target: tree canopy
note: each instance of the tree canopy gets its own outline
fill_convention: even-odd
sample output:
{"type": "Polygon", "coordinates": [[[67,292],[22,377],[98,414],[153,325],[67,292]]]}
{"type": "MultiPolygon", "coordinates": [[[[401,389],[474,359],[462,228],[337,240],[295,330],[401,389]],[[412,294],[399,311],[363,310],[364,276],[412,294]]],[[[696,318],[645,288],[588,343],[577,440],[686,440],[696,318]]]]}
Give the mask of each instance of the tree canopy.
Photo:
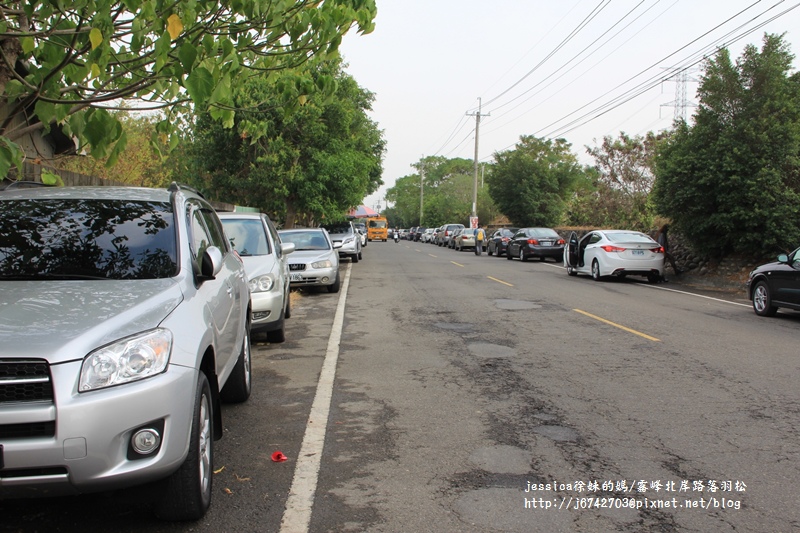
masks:
{"type": "MultiPolygon", "coordinates": [[[[468,223],[471,214],[474,183],[474,165],[472,160],[461,158],[448,159],[442,156],[427,156],[412,165],[418,172],[398,179],[393,187],[387,190],[386,198],[395,205],[391,210],[391,224],[400,227],[418,226],[435,227],[448,223],[468,223]],[[422,183],[423,189],[423,212],[420,218],[420,187],[422,183]]],[[[488,190],[479,184],[477,216],[484,225],[498,216],[497,210],[488,194],[488,190]]]]}
{"type": "MultiPolygon", "coordinates": [[[[348,210],[377,189],[381,182],[382,160],[385,143],[377,126],[367,115],[374,97],[341,69],[341,60],[309,62],[301,73],[316,82],[321,76],[332,80],[335,87],[334,97],[312,96],[289,116],[278,107],[271,79],[253,77],[235,93],[235,103],[242,111],[237,113],[234,128],[224,128],[207,114],[199,116],[186,140],[186,151],[179,174],[206,192],[209,197],[259,208],[292,227],[297,222],[309,223],[342,218],[348,210]]],[[[286,72],[287,77],[294,78],[298,72],[286,72]]],[[[285,81],[279,75],[277,84],[285,81]]]]}
{"type": "Polygon", "coordinates": [[[576,185],[585,179],[585,171],[579,164],[576,157],[570,150],[570,145],[565,139],[547,140],[529,136],[522,136],[514,149],[494,154],[495,162],[488,184],[490,195],[500,210],[517,226],[555,226],[562,222],[567,201],[576,185]]]}
{"type": "Polygon", "coordinates": [[[673,226],[704,252],[714,255],[723,255],[731,252],[747,254],[772,254],[779,250],[793,249],[800,241],[800,226],[796,223],[800,208],[800,75],[790,73],[793,57],[781,35],[765,35],[761,50],[749,45],[735,64],[726,50],[721,50],[706,64],[699,91],[700,102],[693,126],[680,123],[658,151],[655,170],[657,178],[653,192],[653,200],[659,212],[673,220],[673,226]]]}
{"type": "Polygon", "coordinates": [[[622,132],[616,138],[609,136],[604,137],[601,145],[587,148],[587,153],[594,158],[595,164],[588,174],[589,180],[577,190],[568,205],[568,222],[572,225],[597,226],[614,226],[648,231],[652,225],[653,219],[652,209],[648,200],[655,178],[653,170],[656,147],[663,134],[659,135],[650,132],[645,136],[630,136],[622,132]]]}
{"type": "MultiPolygon", "coordinates": [[[[254,77],[269,78],[305,63],[311,56],[320,59],[335,56],[343,35],[355,25],[363,33],[372,32],[376,9],[374,0],[139,0],[72,0],[68,2],[42,0],[12,1],[0,3],[0,103],[5,107],[0,114],[0,176],[5,176],[12,164],[21,164],[23,153],[15,142],[32,131],[59,125],[69,135],[76,136],[93,157],[106,157],[112,165],[125,148],[125,131],[107,109],[122,99],[139,99],[149,106],[166,108],[171,113],[157,125],[157,134],[173,148],[181,140],[175,133],[176,115],[192,106],[228,127],[233,125],[236,110],[234,91],[254,77]],[[34,112],[37,120],[25,120],[34,112]]],[[[330,95],[336,90],[331,77],[310,78],[300,75],[275,84],[272,104],[290,112],[315,91],[330,95]]]]}

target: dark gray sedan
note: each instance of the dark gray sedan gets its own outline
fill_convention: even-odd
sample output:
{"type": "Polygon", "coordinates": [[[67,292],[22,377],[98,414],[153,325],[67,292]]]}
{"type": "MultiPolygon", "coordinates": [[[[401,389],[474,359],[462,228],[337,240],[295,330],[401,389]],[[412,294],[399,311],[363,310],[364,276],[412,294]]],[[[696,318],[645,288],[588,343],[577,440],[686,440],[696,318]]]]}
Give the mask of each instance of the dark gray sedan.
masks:
{"type": "Polygon", "coordinates": [[[557,262],[562,262],[565,241],[556,231],[550,228],[523,228],[518,230],[507,244],[507,248],[506,257],[510,260],[517,256],[521,261],[526,261],[532,257],[538,257],[540,261],[544,261],[547,257],[552,258],[557,262]]]}

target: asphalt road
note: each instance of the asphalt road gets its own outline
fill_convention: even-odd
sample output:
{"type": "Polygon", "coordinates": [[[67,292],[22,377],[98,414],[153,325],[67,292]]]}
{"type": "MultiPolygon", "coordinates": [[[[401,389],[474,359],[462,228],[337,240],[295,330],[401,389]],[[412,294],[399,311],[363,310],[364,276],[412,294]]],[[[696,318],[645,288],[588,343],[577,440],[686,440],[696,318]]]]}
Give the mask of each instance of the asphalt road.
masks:
{"type": "Polygon", "coordinates": [[[0,531],[167,531],[220,532],[359,531],[392,532],[721,531],[786,532],[800,528],[800,510],[797,504],[800,396],[797,347],[800,314],[780,312],[774,320],[756,317],[742,294],[698,294],[675,283],[652,286],[631,280],[596,282],[587,277],[572,278],[556,263],[520,262],[401,241],[369,244],[359,264],[344,263],[342,273],[350,273],[346,293],[302,292],[296,295],[285,344],[254,346],[255,391],[248,404],[224,407],[225,438],[217,443],[213,506],[203,521],[187,524],[160,524],[149,515],[143,490],[74,498],[0,503],[0,531]],[[276,450],[288,456],[284,463],[270,460],[276,450]]]}

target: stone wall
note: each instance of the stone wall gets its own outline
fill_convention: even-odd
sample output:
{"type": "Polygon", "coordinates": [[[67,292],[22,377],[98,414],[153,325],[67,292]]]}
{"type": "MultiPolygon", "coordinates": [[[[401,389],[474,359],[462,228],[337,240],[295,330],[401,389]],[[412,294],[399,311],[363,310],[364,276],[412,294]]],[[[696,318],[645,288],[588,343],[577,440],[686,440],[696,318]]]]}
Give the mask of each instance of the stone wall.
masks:
{"type": "Polygon", "coordinates": [[[670,233],[669,239],[671,252],[679,268],[683,269],[687,278],[721,288],[745,290],[749,272],[759,265],[774,260],[774,258],[750,258],[738,255],[732,255],[719,259],[705,257],[692,251],[681,236],[670,233]]]}

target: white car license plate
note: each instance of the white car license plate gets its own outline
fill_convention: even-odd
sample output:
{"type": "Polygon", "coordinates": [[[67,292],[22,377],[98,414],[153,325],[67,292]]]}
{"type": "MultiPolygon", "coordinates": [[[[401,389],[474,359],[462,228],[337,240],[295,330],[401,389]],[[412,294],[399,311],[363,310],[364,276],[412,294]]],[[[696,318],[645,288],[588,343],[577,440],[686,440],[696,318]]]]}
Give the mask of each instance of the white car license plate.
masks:
{"type": "Polygon", "coordinates": [[[290,277],[290,281],[302,281],[303,279],[301,274],[291,274],[290,277]]]}
{"type": "Polygon", "coordinates": [[[541,242],[542,246],[551,246],[552,244],[552,242],[550,241],[543,241],[541,242]]]}
{"type": "Polygon", "coordinates": [[[632,250],[632,254],[636,256],[643,256],[645,255],[645,251],[643,250],[632,250]]]}

